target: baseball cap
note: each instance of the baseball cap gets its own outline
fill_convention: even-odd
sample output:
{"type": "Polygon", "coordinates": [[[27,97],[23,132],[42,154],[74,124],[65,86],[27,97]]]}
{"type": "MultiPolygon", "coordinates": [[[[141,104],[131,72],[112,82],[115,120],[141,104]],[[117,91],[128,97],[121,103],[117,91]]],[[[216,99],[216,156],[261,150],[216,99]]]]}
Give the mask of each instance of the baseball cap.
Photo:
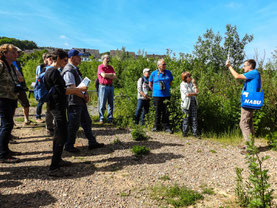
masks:
{"type": "Polygon", "coordinates": [[[68,53],[68,58],[69,58],[73,56],[81,56],[85,54],[83,53],[82,53],[79,51],[75,49],[71,49],[68,53]]]}
{"type": "Polygon", "coordinates": [[[151,70],[147,68],[145,68],[144,70],[143,68],[143,73],[148,72],[151,70]]]}

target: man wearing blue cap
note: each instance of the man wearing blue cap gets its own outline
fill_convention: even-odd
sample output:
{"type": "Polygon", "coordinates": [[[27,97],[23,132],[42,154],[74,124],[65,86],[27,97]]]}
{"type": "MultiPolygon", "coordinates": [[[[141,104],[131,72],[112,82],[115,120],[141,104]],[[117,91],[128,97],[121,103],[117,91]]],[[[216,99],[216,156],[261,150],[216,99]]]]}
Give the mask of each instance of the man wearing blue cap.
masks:
{"type": "MultiPolygon", "coordinates": [[[[86,103],[89,101],[89,97],[87,93],[84,93],[81,97],[74,95],[68,95],[68,103],[67,107],[68,121],[68,136],[67,141],[65,145],[65,150],[69,152],[76,153],[80,152],[80,150],[74,147],[76,136],[78,130],[80,125],[81,125],[84,130],[86,136],[88,140],[89,144],[88,148],[91,149],[100,148],[105,145],[102,143],[98,143],[94,135],[92,134],[91,125],[92,122],[88,112],[86,103]]],[[[75,87],[79,85],[82,81],[82,75],[77,66],[81,63],[81,59],[82,53],[75,49],[71,49],[68,53],[68,64],[64,68],[61,73],[65,81],[67,87],[75,87]]]]}

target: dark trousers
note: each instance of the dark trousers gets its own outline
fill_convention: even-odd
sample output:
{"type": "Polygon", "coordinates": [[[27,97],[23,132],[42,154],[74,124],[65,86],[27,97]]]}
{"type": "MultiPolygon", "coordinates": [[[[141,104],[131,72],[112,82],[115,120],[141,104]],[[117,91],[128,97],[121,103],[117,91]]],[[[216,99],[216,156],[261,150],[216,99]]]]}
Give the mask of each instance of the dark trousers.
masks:
{"type": "Polygon", "coordinates": [[[195,99],[191,99],[191,101],[190,105],[189,110],[183,110],[184,115],[184,119],[182,125],[183,136],[187,136],[188,131],[189,127],[189,122],[191,122],[192,130],[194,136],[197,136],[198,134],[198,130],[197,113],[197,108],[196,101],[195,99]]]}
{"type": "Polygon", "coordinates": [[[70,105],[67,110],[68,120],[68,135],[66,143],[66,148],[70,148],[74,146],[76,139],[76,135],[78,130],[80,126],[81,125],[84,130],[85,135],[89,142],[89,145],[95,144],[96,140],[93,134],[91,129],[92,125],[92,121],[90,117],[88,111],[87,106],[88,105],[85,104],[81,105],[70,105]]]}
{"type": "Polygon", "coordinates": [[[66,108],[54,108],[56,109],[51,109],[50,111],[54,117],[55,121],[54,139],[53,142],[53,154],[51,163],[50,168],[50,170],[53,170],[59,168],[59,163],[60,163],[63,150],[67,137],[67,127],[66,112],[66,108]]]}
{"type": "Polygon", "coordinates": [[[155,123],[154,127],[158,129],[161,129],[162,125],[165,128],[169,128],[169,118],[168,103],[170,99],[170,97],[153,97],[153,100],[156,112],[155,113],[155,123]],[[161,122],[162,120],[162,124],[161,126],[161,122]]]}
{"type": "Polygon", "coordinates": [[[139,124],[139,120],[141,121],[141,125],[144,125],[144,121],[145,115],[149,112],[150,100],[138,99],[136,111],[135,116],[135,124],[139,124]]]}
{"type": "Polygon", "coordinates": [[[17,104],[17,100],[8,99],[4,98],[0,98],[0,118],[1,122],[0,131],[0,158],[4,158],[8,156],[9,152],[8,144],[11,137],[11,132],[13,128],[14,124],[13,118],[17,104]]]}

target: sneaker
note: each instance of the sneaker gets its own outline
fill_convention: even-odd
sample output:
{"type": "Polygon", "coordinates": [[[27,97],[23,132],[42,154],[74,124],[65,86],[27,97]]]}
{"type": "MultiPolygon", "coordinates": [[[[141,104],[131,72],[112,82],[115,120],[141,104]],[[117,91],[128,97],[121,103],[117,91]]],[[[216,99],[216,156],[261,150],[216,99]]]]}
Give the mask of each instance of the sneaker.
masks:
{"type": "Polygon", "coordinates": [[[71,174],[63,171],[62,169],[58,168],[57,169],[51,170],[48,171],[48,175],[54,177],[62,177],[71,176],[71,174]]]}
{"type": "Polygon", "coordinates": [[[153,132],[157,132],[158,130],[156,127],[152,128],[151,132],[152,131],[153,132]]]}
{"type": "Polygon", "coordinates": [[[74,147],[69,147],[71,148],[65,148],[64,150],[71,153],[80,153],[80,150],[74,147]]]}
{"type": "Polygon", "coordinates": [[[36,122],[39,123],[44,123],[45,121],[41,119],[36,119],[36,122]]]}
{"type": "Polygon", "coordinates": [[[201,136],[197,134],[196,134],[192,136],[196,137],[194,138],[201,139],[201,136]]]}
{"type": "Polygon", "coordinates": [[[31,121],[29,120],[27,120],[25,121],[24,122],[25,125],[30,125],[31,123],[31,121]]]}
{"type": "Polygon", "coordinates": [[[107,120],[107,123],[113,123],[113,120],[107,120]]]}
{"type": "Polygon", "coordinates": [[[0,163],[19,163],[20,161],[20,159],[10,156],[4,158],[0,158],[0,163]]]}
{"type": "Polygon", "coordinates": [[[72,163],[69,161],[61,160],[59,163],[60,168],[61,167],[65,167],[72,166],[72,163]]]}
{"type": "Polygon", "coordinates": [[[90,150],[98,148],[103,148],[104,146],[104,144],[102,143],[97,143],[99,142],[92,144],[91,143],[88,147],[89,151],[90,150]]]}
{"type": "Polygon", "coordinates": [[[173,133],[170,128],[166,128],[164,131],[171,134],[173,133]]]}

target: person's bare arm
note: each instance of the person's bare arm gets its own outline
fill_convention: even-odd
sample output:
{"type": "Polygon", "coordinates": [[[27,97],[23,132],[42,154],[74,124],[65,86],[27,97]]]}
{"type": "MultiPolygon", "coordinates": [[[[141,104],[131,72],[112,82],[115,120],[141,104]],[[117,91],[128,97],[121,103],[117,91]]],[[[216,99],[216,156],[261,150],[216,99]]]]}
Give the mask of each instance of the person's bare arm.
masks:
{"type": "Polygon", "coordinates": [[[81,92],[83,92],[87,91],[88,87],[82,86],[84,87],[76,87],[75,85],[71,85],[67,88],[66,89],[66,95],[72,94],[82,98],[85,99],[85,95],[81,92]]]}
{"type": "Polygon", "coordinates": [[[226,63],[226,65],[229,69],[233,77],[236,79],[246,80],[246,77],[242,74],[237,73],[231,65],[229,60],[227,60],[226,63]]]}

